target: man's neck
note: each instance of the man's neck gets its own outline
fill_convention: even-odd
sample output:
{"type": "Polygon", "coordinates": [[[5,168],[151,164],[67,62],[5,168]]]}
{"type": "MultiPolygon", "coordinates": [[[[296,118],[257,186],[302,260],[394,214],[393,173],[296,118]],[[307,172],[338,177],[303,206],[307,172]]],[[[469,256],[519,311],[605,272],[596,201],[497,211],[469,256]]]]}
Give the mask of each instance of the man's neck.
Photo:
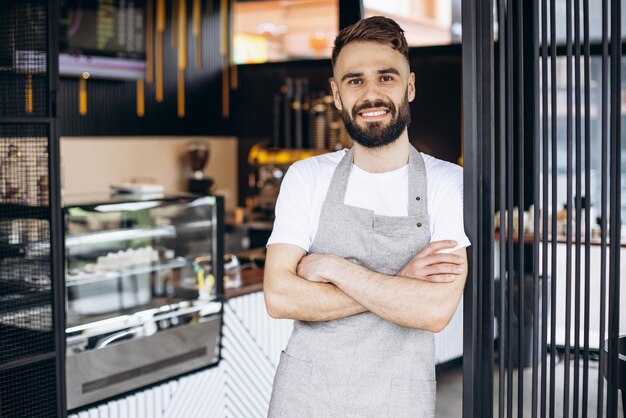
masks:
{"type": "Polygon", "coordinates": [[[410,144],[406,130],[398,139],[391,144],[378,148],[367,148],[355,142],[354,160],[354,164],[362,170],[372,173],[382,173],[392,171],[400,168],[408,164],[410,144]]]}

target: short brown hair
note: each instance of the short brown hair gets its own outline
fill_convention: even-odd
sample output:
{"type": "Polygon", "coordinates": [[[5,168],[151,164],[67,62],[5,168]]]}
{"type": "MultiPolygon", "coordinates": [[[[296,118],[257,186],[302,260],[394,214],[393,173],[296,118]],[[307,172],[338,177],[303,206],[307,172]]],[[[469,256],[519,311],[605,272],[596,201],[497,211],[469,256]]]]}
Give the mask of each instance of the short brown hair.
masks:
{"type": "Polygon", "coordinates": [[[381,16],[375,16],[361,20],[354,24],[344,28],[340,31],[335,40],[331,60],[334,68],[337,58],[344,46],[352,42],[376,42],[388,45],[393,49],[404,55],[408,62],[408,47],[406,39],[404,35],[404,31],[394,20],[381,16]]]}

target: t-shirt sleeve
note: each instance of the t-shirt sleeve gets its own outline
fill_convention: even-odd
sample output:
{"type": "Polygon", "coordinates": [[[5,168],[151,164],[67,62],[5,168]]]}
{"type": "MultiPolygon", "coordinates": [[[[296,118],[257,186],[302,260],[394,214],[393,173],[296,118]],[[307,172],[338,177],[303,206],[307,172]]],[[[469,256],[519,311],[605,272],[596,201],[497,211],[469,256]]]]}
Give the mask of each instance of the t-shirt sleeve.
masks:
{"type": "Polygon", "coordinates": [[[296,163],[289,168],[282,181],[275,209],[275,218],[272,232],[268,241],[267,245],[278,243],[283,243],[295,245],[303,249],[308,252],[310,247],[310,236],[309,229],[311,213],[311,206],[312,195],[311,184],[307,183],[303,174],[303,164],[296,163]]]}
{"type": "Polygon", "coordinates": [[[433,222],[433,229],[431,241],[450,240],[455,240],[457,243],[457,247],[443,252],[451,252],[472,245],[465,233],[464,227],[463,210],[463,172],[461,167],[454,166],[454,170],[438,181],[437,199],[433,206],[433,212],[431,215],[431,222],[433,222]]]}

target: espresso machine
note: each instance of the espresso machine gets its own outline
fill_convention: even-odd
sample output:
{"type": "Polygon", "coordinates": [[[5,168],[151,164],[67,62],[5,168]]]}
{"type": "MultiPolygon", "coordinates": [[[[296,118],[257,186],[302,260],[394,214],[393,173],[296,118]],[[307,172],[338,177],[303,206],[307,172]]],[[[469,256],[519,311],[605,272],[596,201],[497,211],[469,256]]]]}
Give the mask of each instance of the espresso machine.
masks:
{"type": "Polygon", "coordinates": [[[210,148],[208,142],[202,141],[197,141],[188,144],[186,149],[187,155],[187,160],[192,172],[191,176],[188,180],[187,190],[191,193],[202,195],[210,195],[214,191],[215,183],[213,179],[205,176],[204,169],[210,158],[210,148]]]}
{"type": "Polygon", "coordinates": [[[299,160],[313,156],[327,153],[328,149],[302,149],[268,148],[269,142],[262,142],[253,146],[248,155],[248,162],[254,171],[249,172],[248,185],[253,194],[247,200],[247,206],[260,219],[269,221],[273,220],[275,204],[279,193],[281,181],[290,165],[299,160]]]}

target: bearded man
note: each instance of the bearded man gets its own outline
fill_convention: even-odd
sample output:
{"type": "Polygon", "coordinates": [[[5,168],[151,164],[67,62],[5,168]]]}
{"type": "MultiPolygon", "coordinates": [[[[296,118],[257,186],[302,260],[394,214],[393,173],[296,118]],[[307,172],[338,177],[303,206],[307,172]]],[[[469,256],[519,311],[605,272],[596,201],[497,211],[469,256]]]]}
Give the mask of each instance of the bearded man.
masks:
{"type": "Polygon", "coordinates": [[[294,330],[279,362],[268,413],[270,417],[435,417],[434,333],[442,330],[453,316],[463,291],[467,269],[466,248],[470,244],[463,227],[462,168],[417,151],[409,142],[407,127],[410,122],[409,103],[416,97],[415,75],[410,72],[407,43],[402,29],[391,19],[372,16],[342,30],[336,38],[332,55],[333,75],[331,83],[335,106],[340,110],[348,133],[354,142],[353,148],[299,161],[290,167],[281,185],[273,232],[268,242],[264,283],[265,304],[271,317],[295,319],[294,330]]]}

